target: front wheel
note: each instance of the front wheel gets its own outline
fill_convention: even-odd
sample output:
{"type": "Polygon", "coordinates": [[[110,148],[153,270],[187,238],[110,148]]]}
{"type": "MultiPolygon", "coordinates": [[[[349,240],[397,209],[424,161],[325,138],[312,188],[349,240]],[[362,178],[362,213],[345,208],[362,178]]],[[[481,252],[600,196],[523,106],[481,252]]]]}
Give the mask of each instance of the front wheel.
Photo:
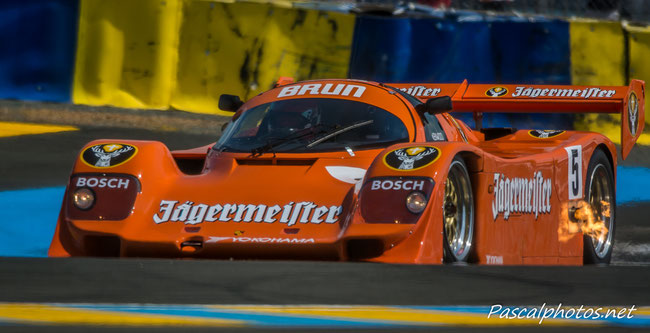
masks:
{"type": "Polygon", "coordinates": [[[602,222],[603,226],[602,230],[594,230],[593,232],[584,234],[584,264],[606,264],[610,263],[613,248],[615,225],[615,216],[616,202],[615,198],[613,170],[610,161],[602,150],[597,149],[592,156],[589,163],[586,178],[585,187],[586,191],[585,200],[591,206],[593,217],[596,222],[602,222]]]}
{"type": "Polygon", "coordinates": [[[471,183],[467,169],[462,159],[455,157],[450,166],[447,178],[445,182],[445,187],[443,211],[443,216],[444,262],[467,262],[472,251],[473,247],[474,219],[474,204],[471,183]]]}

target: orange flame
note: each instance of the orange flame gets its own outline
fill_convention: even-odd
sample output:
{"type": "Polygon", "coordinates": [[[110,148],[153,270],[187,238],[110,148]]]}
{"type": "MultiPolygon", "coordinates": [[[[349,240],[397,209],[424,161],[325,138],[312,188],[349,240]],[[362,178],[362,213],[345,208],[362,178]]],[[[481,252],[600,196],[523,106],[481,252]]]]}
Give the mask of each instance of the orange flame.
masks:
{"type": "Polygon", "coordinates": [[[610,204],[605,201],[600,201],[601,214],[596,216],[595,210],[590,204],[583,200],[563,204],[562,214],[560,220],[558,231],[559,240],[564,243],[580,232],[595,239],[606,238],[608,231],[604,219],[610,217],[610,204]],[[568,216],[573,212],[572,217],[568,216]]]}

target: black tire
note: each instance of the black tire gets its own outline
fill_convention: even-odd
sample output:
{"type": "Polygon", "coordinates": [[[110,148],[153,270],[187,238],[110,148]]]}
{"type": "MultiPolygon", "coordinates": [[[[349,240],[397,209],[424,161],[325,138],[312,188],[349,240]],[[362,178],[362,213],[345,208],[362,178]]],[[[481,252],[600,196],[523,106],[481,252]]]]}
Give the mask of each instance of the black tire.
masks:
{"type": "Polygon", "coordinates": [[[592,205],[593,212],[596,217],[600,217],[604,222],[608,230],[607,234],[599,240],[593,238],[589,235],[584,235],[584,241],[583,260],[584,264],[609,264],[611,260],[612,252],[614,245],[616,206],[616,199],[614,175],[612,166],[609,160],[605,154],[601,149],[596,149],[591,157],[587,171],[585,183],[585,201],[592,205]],[[608,202],[609,206],[609,218],[603,212],[604,208],[600,201],[608,202]]]}
{"type": "Polygon", "coordinates": [[[457,262],[467,262],[472,254],[474,247],[474,204],[471,181],[465,164],[461,158],[456,156],[450,165],[448,174],[445,184],[445,190],[443,206],[443,230],[444,262],[450,263],[457,262]]]}

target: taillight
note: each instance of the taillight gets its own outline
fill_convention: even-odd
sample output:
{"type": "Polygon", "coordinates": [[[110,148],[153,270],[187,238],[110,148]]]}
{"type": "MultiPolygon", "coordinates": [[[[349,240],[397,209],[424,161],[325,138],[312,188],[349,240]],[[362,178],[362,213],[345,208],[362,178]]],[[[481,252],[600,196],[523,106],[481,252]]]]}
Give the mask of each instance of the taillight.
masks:
{"type": "Polygon", "coordinates": [[[74,174],[71,178],[68,190],[68,196],[66,206],[66,218],[78,220],[122,220],[129,216],[133,207],[137,195],[140,191],[140,183],[136,177],[130,175],[120,174],[74,174]]]}
{"type": "Polygon", "coordinates": [[[423,177],[377,177],[369,179],[363,186],[359,198],[359,204],[363,218],[368,223],[416,223],[421,214],[425,209],[434,186],[434,182],[431,178],[423,177]]]}

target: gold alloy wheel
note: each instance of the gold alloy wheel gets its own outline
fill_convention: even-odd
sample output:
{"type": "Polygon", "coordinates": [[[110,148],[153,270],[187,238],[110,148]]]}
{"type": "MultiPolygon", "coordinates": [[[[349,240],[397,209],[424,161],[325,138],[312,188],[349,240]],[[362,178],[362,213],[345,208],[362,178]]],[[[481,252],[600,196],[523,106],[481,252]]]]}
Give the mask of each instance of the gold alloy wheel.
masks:
{"type": "Polygon", "coordinates": [[[448,180],[445,185],[444,224],[446,234],[448,239],[457,239],[457,223],[456,223],[458,215],[457,204],[458,196],[457,196],[455,187],[453,182],[448,180]]]}
{"type": "Polygon", "coordinates": [[[467,261],[472,247],[473,237],[474,216],[472,190],[468,174],[465,165],[459,160],[455,159],[450,166],[448,177],[445,183],[445,191],[443,209],[443,220],[446,245],[446,251],[449,252],[446,256],[448,261],[467,261]]]}
{"type": "Polygon", "coordinates": [[[598,164],[591,173],[590,177],[589,200],[595,220],[603,222],[605,229],[603,232],[597,233],[598,236],[592,235],[592,244],[596,255],[601,259],[605,258],[609,252],[612,245],[612,238],[613,232],[611,232],[613,225],[613,218],[610,212],[612,206],[613,196],[611,192],[610,180],[604,165],[598,164]]]}

